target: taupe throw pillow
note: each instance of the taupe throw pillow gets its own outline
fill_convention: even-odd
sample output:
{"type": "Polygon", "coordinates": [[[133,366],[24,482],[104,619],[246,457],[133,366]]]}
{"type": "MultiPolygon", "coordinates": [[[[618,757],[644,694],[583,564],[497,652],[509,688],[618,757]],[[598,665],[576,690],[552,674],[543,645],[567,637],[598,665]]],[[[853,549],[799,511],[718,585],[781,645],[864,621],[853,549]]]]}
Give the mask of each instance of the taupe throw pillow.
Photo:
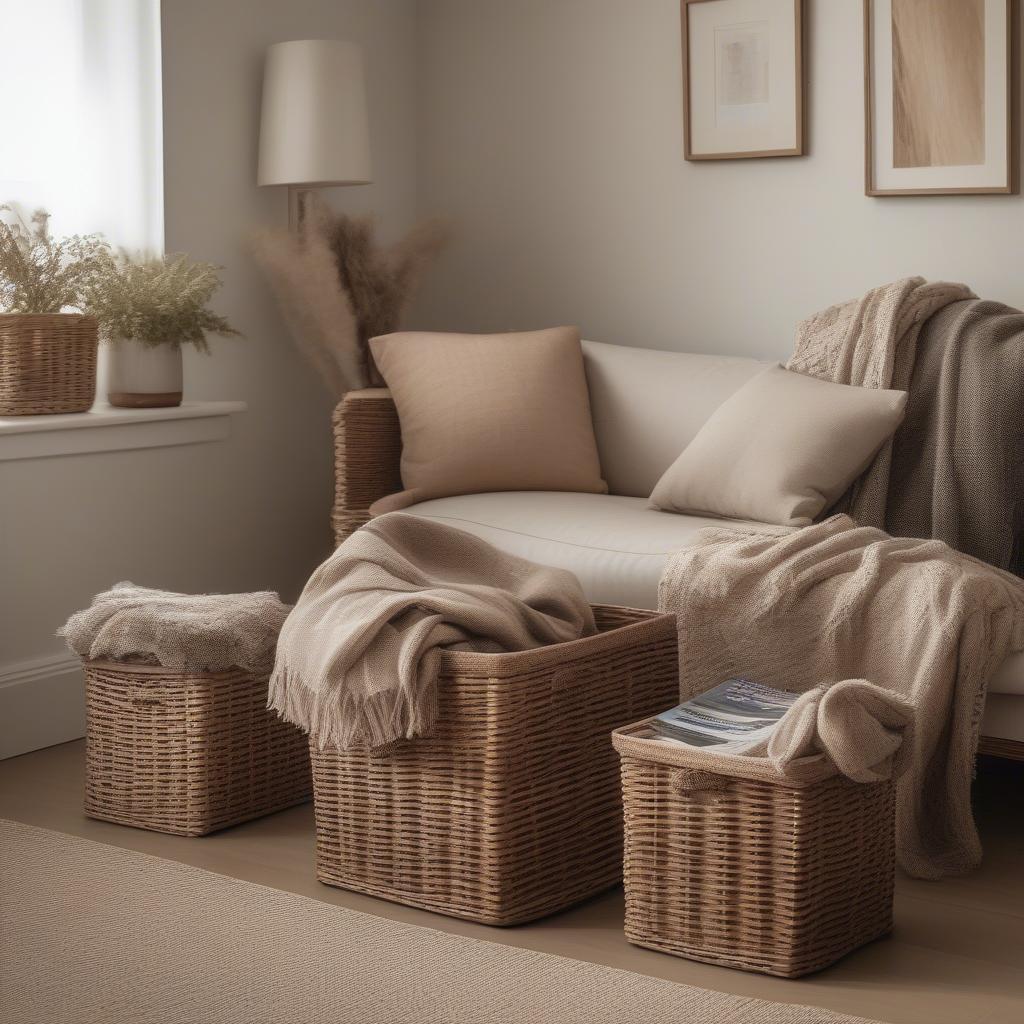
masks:
{"type": "Polygon", "coordinates": [[[892,436],[903,418],[907,397],[905,392],[856,387],[824,381],[777,367],[764,371],[733,394],[713,414],[656,485],[650,497],[650,507],[675,512],[705,514],[790,526],[808,525],[864,471],[884,442],[892,436]]]}
{"type": "Polygon", "coordinates": [[[605,493],[594,434],[578,329],[561,327],[541,331],[486,335],[404,332],[373,338],[370,343],[374,359],[396,403],[402,435],[401,473],[405,491],[374,503],[372,513],[378,514],[432,498],[471,493],[513,490],[536,490],[605,493]]]}

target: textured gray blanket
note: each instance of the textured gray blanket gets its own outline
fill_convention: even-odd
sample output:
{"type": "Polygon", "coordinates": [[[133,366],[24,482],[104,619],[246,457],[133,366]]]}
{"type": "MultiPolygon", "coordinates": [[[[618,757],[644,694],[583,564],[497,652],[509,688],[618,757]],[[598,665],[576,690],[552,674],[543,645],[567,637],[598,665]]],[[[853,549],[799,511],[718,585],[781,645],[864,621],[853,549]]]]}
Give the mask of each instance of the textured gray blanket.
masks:
{"type": "Polygon", "coordinates": [[[884,529],[893,535],[938,538],[960,551],[1024,577],[1024,313],[995,302],[975,299],[946,305],[924,324],[918,342],[905,420],[894,442],[884,529]]]}
{"type": "Polygon", "coordinates": [[[941,282],[930,283],[917,276],[878,287],[861,298],[823,310],[800,325],[790,369],[839,383],[909,391],[907,414],[893,441],[885,445],[867,471],[827,513],[847,512],[863,525],[881,528],[896,536],[942,539],[957,550],[1024,577],[1024,314],[1001,304],[976,298],[966,286],[941,282]]]}

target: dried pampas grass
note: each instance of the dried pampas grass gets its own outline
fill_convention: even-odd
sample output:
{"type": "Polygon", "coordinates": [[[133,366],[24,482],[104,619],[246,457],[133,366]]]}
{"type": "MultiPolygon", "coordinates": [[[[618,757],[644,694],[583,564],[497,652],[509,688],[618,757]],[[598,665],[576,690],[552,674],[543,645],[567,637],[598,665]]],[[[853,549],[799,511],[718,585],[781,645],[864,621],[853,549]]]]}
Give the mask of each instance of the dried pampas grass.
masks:
{"type": "Polygon", "coordinates": [[[321,235],[303,237],[291,233],[264,231],[255,236],[253,242],[254,255],[268,278],[296,347],[320,375],[331,393],[339,398],[350,390],[366,387],[369,381],[366,362],[361,356],[356,319],[348,296],[339,287],[334,256],[321,235]]]}
{"type": "Polygon", "coordinates": [[[254,239],[254,253],[271,284],[297,347],[323,378],[331,393],[340,398],[346,391],[381,383],[367,344],[371,338],[396,330],[420,275],[449,238],[445,225],[434,220],[418,226],[392,247],[381,249],[376,241],[374,219],[367,217],[354,218],[335,213],[314,197],[310,197],[300,232],[262,232],[254,239]]]}

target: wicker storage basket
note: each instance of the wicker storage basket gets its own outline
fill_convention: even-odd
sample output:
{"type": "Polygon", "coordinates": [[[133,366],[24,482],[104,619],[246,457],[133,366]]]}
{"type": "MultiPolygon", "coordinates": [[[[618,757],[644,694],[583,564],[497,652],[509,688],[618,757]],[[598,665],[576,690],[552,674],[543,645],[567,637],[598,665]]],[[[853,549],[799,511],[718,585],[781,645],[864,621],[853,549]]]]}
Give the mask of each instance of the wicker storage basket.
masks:
{"type": "Polygon", "coordinates": [[[267,675],[255,676],[239,668],[216,673],[190,674],[155,666],[93,661],[85,663],[87,722],[87,754],[85,810],[90,817],[166,833],[199,836],[306,801],[311,796],[311,778],[306,735],[267,710],[267,675]]]}
{"type": "Polygon", "coordinates": [[[555,912],[616,884],[621,877],[622,829],[618,767],[609,732],[638,712],[649,715],[677,701],[677,653],[674,617],[630,609],[595,607],[600,632],[595,636],[530,652],[507,654],[447,653],[442,656],[437,729],[433,738],[399,743],[387,752],[312,750],[319,878],[323,882],[425,909],[493,925],[517,924],[555,912]]]}
{"type": "Polygon", "coordinates": [[[96,385],[97,323],[94,318],[75,314],[28,315],[24,314],[0,314],[0,416],[36,415],[85,412],[93,405],[96,385]]]}
{"type": "Polygon", "coordinates": [[[655,741],[644,722],[615,731],[613,742],[621,756],[625,819],[626,937],[631,943],[695,960],[786,977],[796,977],[824,968],[858,947],[891,931],[895,864],[893,783],[859,784],[830,772],[820,756],[795,763],[798,778],[782,781],[759,759],[722,757],[723,772],[707,771],[708,755],[695,757],[683,748],[655,741]]]}

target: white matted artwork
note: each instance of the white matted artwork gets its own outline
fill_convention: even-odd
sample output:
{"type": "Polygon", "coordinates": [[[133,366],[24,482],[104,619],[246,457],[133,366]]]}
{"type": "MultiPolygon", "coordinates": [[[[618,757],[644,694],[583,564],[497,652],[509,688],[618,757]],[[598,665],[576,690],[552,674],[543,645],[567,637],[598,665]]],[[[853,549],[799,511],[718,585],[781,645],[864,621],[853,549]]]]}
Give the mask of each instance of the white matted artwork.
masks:
{"type": "Polygon", "coordinates": [[[681,0],[683,59],[685,157],[689,160],[728,159],[803,155],[802,0],[681,0]]]}
{"type": "Polygon", "coordinates": [[[981,193],[1009,193],[1016,192],[1013,85],[1014,75],[1013,0],[958,0],[941,4],[931,0],[864,0],[865,24],[866,132],[866,193],[873,196],[981,193]]]}

